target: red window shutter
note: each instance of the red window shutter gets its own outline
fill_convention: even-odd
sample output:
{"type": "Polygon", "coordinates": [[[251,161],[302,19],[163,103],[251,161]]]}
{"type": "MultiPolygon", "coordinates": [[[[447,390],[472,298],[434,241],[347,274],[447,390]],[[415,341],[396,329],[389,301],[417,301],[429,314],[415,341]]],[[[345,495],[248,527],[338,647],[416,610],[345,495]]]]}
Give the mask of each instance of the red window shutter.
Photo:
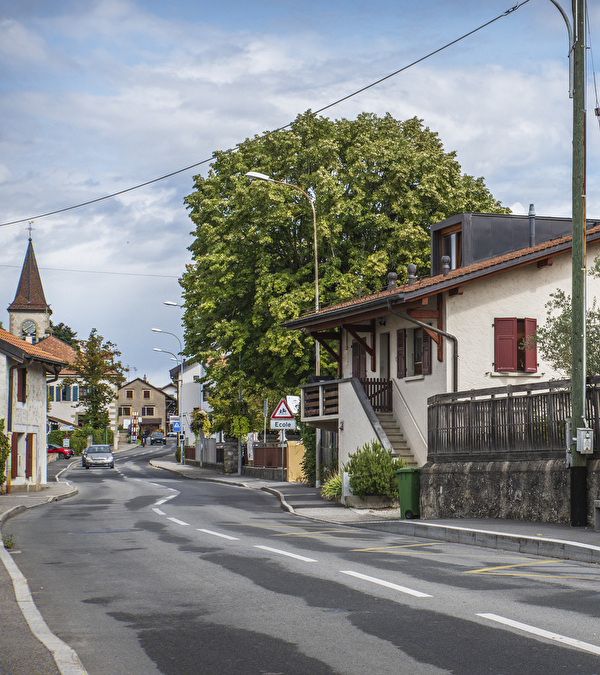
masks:
{"type": "Polygon", "coordinates": [[[26,380],[27,370],[24,368],[18,368],[17,371],[17,401],[24,403],[26,402],[26,380]]]}
{"type": "Polygon", "coordinates": [[[494,318],[494,370],[497,372],[515,372],[517,369],[517,318],[494,318]]]}
{"type": "Polygon", "coordinates": [[[26,437],[26,477],[30,479],[33,475],[33,459],[34,433],[28,433],[26,437]]]}
{"type": "Polygon", "coordinates": [[[525,332],[525,338],[527,345],[524,352],[525,358],[525,372],[537,372],[537,344],[528,342],[529,338],[534,337],[536,332],[537,324],[536,319],[528,318],[524,318],[525,332]]]}
{"type": "Polygon", "coordinates": [[[18,475],[18,467],[19,463],[18,459],[18,443],[19,437],[17,433],[13,432],[11,439],[11,477],[15,479],[18,475]]]}
{"type": "Polygon", "coordinates": [[[397,377],[401,379],[406,377],[406,329],[401,329],[397,331],[397,377]]]}
{"type": "Polygon", "coordinates": [[[431,336],[423,329],[422,354],[422,375],[430,375],[432,371],[431,346],[431,336]]]}

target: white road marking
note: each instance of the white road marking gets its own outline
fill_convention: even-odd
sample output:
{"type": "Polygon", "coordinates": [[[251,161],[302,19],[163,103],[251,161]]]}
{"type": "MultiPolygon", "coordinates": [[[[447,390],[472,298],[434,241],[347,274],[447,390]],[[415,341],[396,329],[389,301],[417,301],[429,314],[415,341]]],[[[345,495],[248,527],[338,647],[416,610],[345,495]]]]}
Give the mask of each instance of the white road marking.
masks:
{"type": "Polygon", "coordinates": [[[163,516],[167,514],[158,508],[154,507],[153,508],[152,510],[159,515],[161,515],[163,516]]]}
{"type": "Polygon", "coordinates": [[[349,570],[342,570],[341,573],[380,585],[390,589],[395,590],[416,597],[421,598],[432,597],[431,595],[380,579],[349,570]]]}
{"type": "Polygon", "coordinates": [[[189,523],[185,522],[173,517],[168,517],[168,521],[169,520],[177,524],[185,526],[189,526],[189,523]]]}
{"type": "Polygon", "coordinates": [[[260,545],[256,545],[253,547],[263,550],[278,554],[299,560],[307,562],[318,562],[314,559],[310,558],[288,552],[274,548],[260,545]]]}
{"type": "Polygon", "coordinates": [[[239,541],[239,538],[227,535],[206,529],[201,528],[197,528],[197,531],[205,533],[219,537],[229,540],[232,540],[239,541]]]}
{"type": "Polygon", "coordinates": [[[154,482],[150,482],[149,484],[160,488],[166,489],[165,486],[162,485],[154,482]]]}
{"type": "Polygon", "coordinates": [[[592,644],[551,632],[526,624],[516,621],[491,613],[482,613],[476,615],[483,618],[491,620],[516,629],[521,630],[534,635],[565,644],[596,655],[600,655],[600,647],[592,644]]]}
{"type": "Polygon", "coordinates": [[[0,545],[0,558],[12,579],[16,600],[29,627],[34,636],[50,651],[59,670],[62,675],[87,675],[87,672],[75,651],[58,637],[52,633],[34,602],[29,589],[27,581],[4,547],[0,545]]]}
{"type": "Polygon", "coordinates": [[[174,494],[163,498],[155,502],[155,506],[159,506],[176,497],[178,495],[174,494]]]}

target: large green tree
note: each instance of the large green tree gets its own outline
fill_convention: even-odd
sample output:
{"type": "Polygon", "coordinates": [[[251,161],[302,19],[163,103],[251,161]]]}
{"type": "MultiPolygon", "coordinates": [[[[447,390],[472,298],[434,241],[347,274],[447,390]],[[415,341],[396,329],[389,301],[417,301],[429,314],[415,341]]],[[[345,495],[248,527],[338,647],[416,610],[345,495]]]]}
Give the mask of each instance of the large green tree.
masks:
{"type": "Polygon", "coordinates": [[[321,305],[380,290],[386,282],[387,271],[396,270],[400,280],[406,277],[406,265],[414,262],[423,276],[429,273],[429,226],[457,212],[506,212],[487,190],[482,179],[463,174],[453,152],[445,152],[438,136],[415,118],[404,121],[363,113],[354,120],[314,117],[309,111],[296,119],[289,129],[245,140],[232,152],[216,154],[207,177],[195,176],[195,190],[185,200],[195,227],[195,239],[190,247],[192,261],[181,280],[185,302],[186,347],[188,354],[201,357],[213,386],[211,401],[219,427],[227,427],[227,420],[240,413],[239,395],[254,428],[260,428],[263,398],[268,395],[274,404],[280,395],[291,392],[314,368],[314,342],[298,331],[287,332],[279,324],[314,308],[314,258],[312,209],[302,192],[276,184],[250,181],[243,175],[254,170],[300,187],[314,199],[318,222],[318,258],[321,305]]]}
{"type": "Polygon", "coordinates": [[[109,424],[108,404],[117,397],[117,388],[123,384],[125,380],[124,373],[126,369],[118,359],[121,354],[114,343],[107,341],[93,327],[87,340],[77,343],[76,347],[77,355],[74,363],[69,366],[76,372],[78,379],[66,379],[65,384],[71,384],[78,382],[80,386],[79,401],[84,409],[83,423],[91,425],[95,429],[103,429],[109,424]]]}
{"type": "Polygon", "coordinates": [[[63,322],[58,323],[60,324],[54,324],[51,320],[50,324],[51,330],[51,334],[55,337],[59,339],[73,347],[76,347],[77,341],[77,332],[75,331],[69,326],[63,322]]]}

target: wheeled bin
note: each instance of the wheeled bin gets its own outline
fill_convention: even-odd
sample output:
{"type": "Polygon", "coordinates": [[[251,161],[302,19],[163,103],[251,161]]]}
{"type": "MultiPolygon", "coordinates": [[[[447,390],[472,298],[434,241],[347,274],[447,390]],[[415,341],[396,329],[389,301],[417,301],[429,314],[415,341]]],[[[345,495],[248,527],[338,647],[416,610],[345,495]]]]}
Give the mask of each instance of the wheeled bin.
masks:
{"type": "Polygon", "coordinates": [[[395,471],[398,482],[398,492],[401,518],[412,519],[420,516],[420,469],[411,467],[400,468],[395,471]]]}

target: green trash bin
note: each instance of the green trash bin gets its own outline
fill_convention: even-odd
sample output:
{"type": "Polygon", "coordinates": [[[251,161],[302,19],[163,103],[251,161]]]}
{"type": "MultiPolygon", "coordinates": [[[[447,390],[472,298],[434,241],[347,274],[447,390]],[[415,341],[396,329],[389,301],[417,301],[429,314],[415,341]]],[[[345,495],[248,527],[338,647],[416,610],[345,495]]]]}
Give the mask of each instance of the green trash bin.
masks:
{"type": "Polygon", "coordinates": [[[396,470],[396,474],[398,482],[398,492],[401,518],[412,519],[420,516],[420,468],[404,467],[396,470]]]}

